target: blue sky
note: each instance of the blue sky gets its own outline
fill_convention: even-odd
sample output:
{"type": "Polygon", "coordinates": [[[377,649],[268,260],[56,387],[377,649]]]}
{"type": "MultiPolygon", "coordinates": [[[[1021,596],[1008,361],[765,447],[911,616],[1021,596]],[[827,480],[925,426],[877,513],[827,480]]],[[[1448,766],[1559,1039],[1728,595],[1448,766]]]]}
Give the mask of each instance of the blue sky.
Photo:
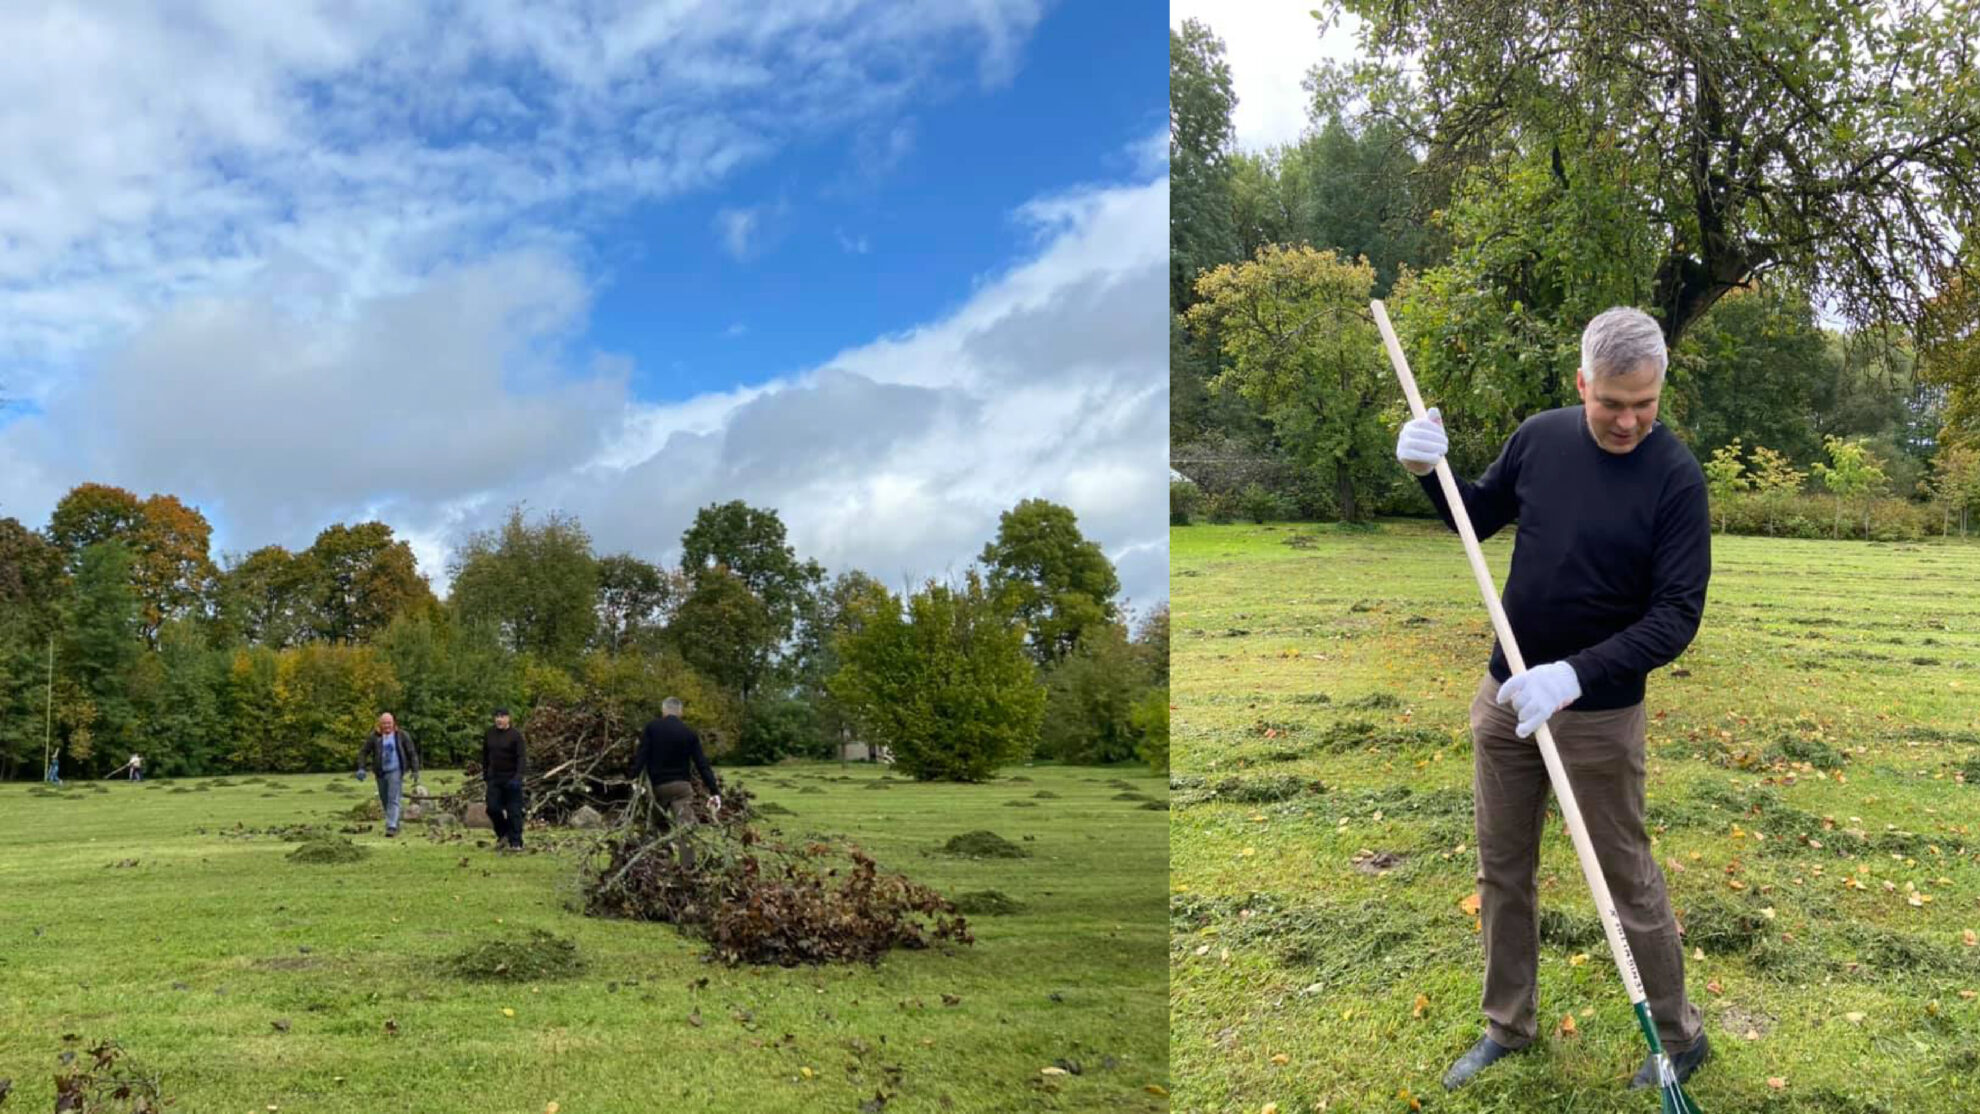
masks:
{"type": "Polygon", "coordinates": [[[994,531],[997,513],[1027,496],[1066,502],[1115,559],[1137,604],[1166,597],[1166,9],[1149,4],[905,4],[802,0],[738,9],[610,2],[241,6],[210,0],[174,14],[0,11],[0,384],[20,402],[0,416],[0,511],[38,526],[65,490],[86,479],[182,496],[208,514],[219,553],[308,542],[326,524],[380,517],[406,538],[441,588],[449,551],[515,503],[578,514],[601,550],[670,561],[696,507],[734,497],[779,510],[804,554],[901,582],[959,572],[994,531]]]}

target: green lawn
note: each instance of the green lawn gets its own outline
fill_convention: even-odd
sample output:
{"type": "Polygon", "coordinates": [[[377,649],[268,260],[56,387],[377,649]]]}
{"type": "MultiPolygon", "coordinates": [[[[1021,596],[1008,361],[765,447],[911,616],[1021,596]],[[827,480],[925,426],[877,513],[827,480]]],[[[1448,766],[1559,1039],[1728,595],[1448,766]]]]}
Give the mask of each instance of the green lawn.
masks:
{"type": "Polygon", "coordinates": [[[997,888],[1029,906],[1016,916],[972,918],[973,948],[892,953],[876,968],[730,969],[704,961],[705,948],[667,926],[591,920],[568,911],[573,851],[500,858],[467,842],[434,842],[414,824],[388,842],[377,824],[358,838],[373,854],[353,865],[305,866],[285,860],[293,842],[227,835],[229,829],[318,822],[372,795],[371,784],[316,774],[204,788],[192,781],[76,787],[45,797],[18,783],[0,789],[0,1074],[16,1081],[9,1109],[48,1110],[63,1034],[119,1041],[186,1112],[533,1112],[734,1111],[857,1111],[884,1092],[887,1111],[1166,1110],[1168,1073],[1162,904],[1167,814],[1116,798],[1119,778],[1156,797],[1163,784],[1135,770],[1015,768],[987,786],[915,785],[862,766],[804,765],[729,774],[795,815],[770,818],[786,831],[853,834],[882,864],[948,892],[997,888]],[[543,928],[575,940],[590,969],[577,979],[513,986],[466,983],[448,973],[447,958],[490,935],[543,928]],[[991,828],[1033,853],[1017,860],[961,860],[933,852],[949,835],[991,828]],[[1080,1074],[1041,1075],[1061,1059],[1077,1064],[1080,1074]]]}
{"type": "MultiPolygon", "coordinates": [[[[1542,864],[1541,1045],[1450,1096],[1440,1074],[1480,1034],[1478,937],[1460,903],[1474,891],[1467,706],[1490,651],[1489,623],[1456,536],[1422,523],[1388,523],[1371,532],[1307,526],[1198,526],[1172,532],[1175,697],[1171,902],[1171,1024],[1178,1111],[1377,1110],[1610,1112],[1655,1110],[1656,1099],[1622,1091],[1643,1051],[1566,835],[1553,818],[1542,864]]],[[[1951,1111],[1980,1109],[1980,946],[1980,656],[1980,544],[1809,542],[1720,537],[1702,633],[1681,660],[1650,678],[1650,805],[1656,843],[1685,932],[1690,984],[1717,1054],[1688,1089],[1705,1111],[1951,1111]]],[[[1485,546],[1501,584],[1512,541],[1502,535],[1485,546]]]]}

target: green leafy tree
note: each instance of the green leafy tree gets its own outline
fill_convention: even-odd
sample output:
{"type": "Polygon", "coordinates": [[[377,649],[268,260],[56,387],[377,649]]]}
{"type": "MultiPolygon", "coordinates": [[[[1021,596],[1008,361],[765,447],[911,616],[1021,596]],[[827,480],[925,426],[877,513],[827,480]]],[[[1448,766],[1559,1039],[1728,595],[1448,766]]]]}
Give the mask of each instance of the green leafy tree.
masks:
{"type": "Polygon", "coordinates": [[[1926,485],[1929,500],[1942,511],[1942,534],[1950,535],[1953,516],[1958,515],[1961,538],[1967,536],[1969,516],[1972,509],[1980,505],[1980,446],[1951,443],[1941,446],[1933,461],[1933,473],[1926,485]]]}
{"type": "Polygon", "coordinates": [[[616,652],[657,645],[674,608],[683,600],[689,587],[685,577],[628,554],[601,557],[597,562],[598,620],[593,642],[600,648],[616,652]]]}
{"type": "Polygon", "coordinates": [[[1069,763],[1102,764],[1136,759],[1142,739],[1133,719],[1135,707],[1153,680],[1145,657],[1130,643],[1127,632],[1119,623],[1088,627],[1075,650],[1045,674],[1047,701],[1038,750],[1042,756],[1069,763]]]}
{"type": "Polygon", "coordinates": [[[449,601],[463,626],[485,625],[510,652],[535,654],[550,662],[574,663],[592,637],[597,621],[597,567],[587,533],[575,518],[551,512],[538,524],[529,523],[518,505],[499,530],[476,532],[452,558],[453,585],[449,601]]]}
{"type": "Polygon", "coordinates": [[[1741,442],[1736,438],[1728,444],[1717,449],[1703,468],[1707,481],[1708,492],[1714,505],[1720,509],[1720,526],[1722,533],[1725,528],[1726,507],[1733,498],[1752,487],[1752,478],[1745,475],[1745,466],[1741,458],[1741,442]]]}
{"type": "MultiPolygon", "coordinates": [[[[1654,250],[1621,252],[1604,271],[1627,267],[1642,294],[1616,301],[1652,307],[1673,345],[1721,296],[1771,272],[1784,272],[1845,317],[1858,321],[1911,321],[1954,273],[1958,231],[1980,204],[1980,86],[1944,76],[1971,70],[1973,11],[1968,5],[1909,0],[1858,3],[1841,0],[1731,0],[1705,5],[1668,5],[1641,0],[1593,6],[1546,0],[1524,3],[1348,0],[1344,8],[1365,19],[1363,81],[1371,94],[1406,68],[1416,96],[1391,116],[1425,147],[1428,172],[1456,181],[1480,167],[1513,163],[1544,170],[1562,195],[1606,182],[1596,224],[1647,234],[1654,250]]],[[[1532,274],[1564,290],[1604,284],[1599,277],[1536,259],[1532,274]]],[[[1528,223],[1518,243],[1535,243],[1546,231],[1528,223]]]]}
{"type": "Polygon", "coordinates": [[[1259,406],[1301,465],[1331,484],[1343,520],[1359,521],[1373,512],[1369,492],[1393,479],[1394,464],[1388,449],[1391,436],[1382,415],[1397,393],[1384,363],[1379,339],[1366,312],[1374,273],[1366,264],[1345,263],[1332,253],[1303,248],[1265,248],[1249,264],[1221,267],[1203,276],[1197,287],[1201,301],[1189,311],[1192,325],[1217,328],[1227,366],[1212,387],[1236,391],[1259,406]]]}
{"type": "Polygon", "coordinates": [[[1858,441],[1847,441],[1833,437],[1825,438],[1824,447],[1830,458],[1827,463],[1816,462],[1811,469],[1837,501],[1835,536],[1840,538],[1840,519],[1843,508],[1850,500],[1863,500],[1865,538],[1869,536],[1869,499],[1883,488],[1886,478],[1880,463],[1858,441]]]}
{"type": "Polygon", "coordinates": [[[68,752],[82,759],[90,754],[90,744],[116,748],[132,741],[135,716],[129,693],[137,662],[144,652],[140,623],[140,604],[132,583],[133,557],[124,542],[114,539],[85,545],[76,568],[60,656],[60,671],[73,682],[77,725],[86,727],[87,739],[72,739],[68,752]]]}
{"type": "Polygon", "coordinates": [[[218,579],[216,606],[219,641],[226,645],[237,640],[278,650],[303,643],[315,636],[321,624],[318,615],[320,570],[312,553],[293,553],[279,546],[265,546],[231,563],[218,579]]]}
{"type": "Polygon", "coordinates": [[[407,542],[394,539],[391,527],[377,521],[350,526],[338,524],[319,532],[296,573],[307,576],[314,591],[315,637],[334,643],[356,644],[370,641],[402,611],[435,603],[426,579],[418,573],[414,556],[407,542]]]}
{"type": "Polygon", "coordinates": [[[697,574],[694,586],[678,609],[669,628],[669,639],[692,668],[739,696],[746,703],[770,669],[773,651],[778,642],[778,622],[761,597],[739,576],[718,565],[697,574]]]}
{"type": "Polygon", "coordinates": [[[899,767],[919,780],[984,781],[999,767],[1028,755],[1037,737],[1045,699],[1025,652],[1023,636],[981,578],[973,569],[959,587],[931,582],[905,602],[862,598],[840,644],[843,665],[830,681],[833,693],[851,710],[868,742],[891,747],[899,767]]]}
{"type": "Polygon", "coordinates": [[[1773,533],[1778,514],[1788,498],[1800,492],[1807,478],[1806,473],[1794,467],[1792,461],[1780,452],[1763,446],[1755,446],[1751,456],[1753,489],[1766,509],[1769,535],[1773,533]]]}
{"type": "Polygon", "coordinates": [[[1132,719],[1139,741],[1138,755],[1156,773],[1167,773],[1169,769],[1169,693],[1167,687],[1146,690],[1135,707],[1132,719]]]}
{"type": "Polygon", "coordinates": [[[1230,158],[1235,137],[1231,119],[1236,103],[1233,81],[1223,42],[1198,20],[1185,20],[1180,30],[1170,32],[1170,231],[1171,309],[1180,313],[1194,301],[1193,291],[1199,272],[1240,257],[1232,211],[1230,158]]]}
{"type": "Polygon", "coordinates": [[[988,571],[988,583],[1027,628],[1034,658],[1042,664],[1058,661],[1072,650],[1086,628],[1116,621],[1119,577],[1099,545],[1081,535],[1075,514],[1068,508],[1042,499],[1027,499],[1001,515],[997,535],[985,548],[979,558],[988,571]]]}
{"type": "Polygon", "coordinates": [[[808,596],[824,578],[824,570],[816,561],[800,560],[787,541],[785,527],[775,511],[750,507],[739,500],[702,508],[683,537],[682,571],[691,580],[697,581],[707,572],[720,568],[735,576],[762,602],[773,624],[774,640],[778,645],[792,635],[808,596]]]}

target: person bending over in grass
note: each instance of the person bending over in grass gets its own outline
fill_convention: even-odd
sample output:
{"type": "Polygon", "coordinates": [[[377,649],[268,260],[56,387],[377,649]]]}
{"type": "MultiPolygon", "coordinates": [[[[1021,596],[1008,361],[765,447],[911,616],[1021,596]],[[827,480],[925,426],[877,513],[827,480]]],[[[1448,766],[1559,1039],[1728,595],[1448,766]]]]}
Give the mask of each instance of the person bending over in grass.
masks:
{"type": "Polygon", "coordinates": [[[421,766],[419,754],[410,734],[397,724],[391,712],[385,712],[378,717],[377,727],[360,748],[356,778],[362,780],[366,773],[367,764],[375,764],[378,770],[377,787],[386,825],[386,837],[395,837],[398,832],[401,810],[401,794],[404,773],[410,770],[416,785],[419,781],[421,766]]]}
{"type": "MultiPolygon", "coordinates": [[[[1537,869],[1549,781],[1533,732],[1548,719],[1649,999],[1661,1041],[1683,1081],[1710,1055],[1698,1010],[1686,997],[1682,947],[1666,889],[1645,829],[1645,678],[1683,652],[1698,630],[1710,572],[1710,529],[1704,476],[1691,451],[1655,419],[1668,360],[1658,322],[1640,311],[1616,307],[1597,316],[1585,329],[1575,381],[1583,405],[1545,411],[1525,419],[1478,482],[1456,481],[1480,540],[1517,520],[1518,528],[1502,600],[1513,635],[1529,660],[1542,663],[1513,678],[1497,644],[1471,705],[1479,889],[1485,969],[1482,999],[1487,1033],[1449,1069],[1443,1083],[1453,1089],[1499,1058],[1527,1047],[1537,1038],[1537,869]]],[[[1433,469],[1448,447],[1440,416],[1434,410],[1402,427],[1396,456],[1416,476],[1447,525],[1456,526],[1433,469]]],[[[1647,1059],[1631,1088],[1655,1085],[1653,1063],[1647,1059]]]]}
{"type": "Polygon", "coordinates": [[[507,708],[497,708],[494,714],[493,726],[486,731],[482,748],[481,768],[486,787],[486,805],[495,836],[494,851],[521,851],[524,816],[523,781],[525,774],[525,740],[520,730],[512,726],[507,708]]]}
{"type": "Polygon", "coordinates": [[[684,867],[691,870],[695,864],[694,847],[685,839],[685,830],[696,824],[691,773],[697,772],[713,796],[707,800],[711,811],[720,811],[719,783],[708,761],[698,734],[681,720],[684,706],[678,698],[668,697],[662,704],[662,714],[645,725],[631,771],[635,780],[643,775],[652,787],[653,807],[678,834],[676,849],[684,867]]]}

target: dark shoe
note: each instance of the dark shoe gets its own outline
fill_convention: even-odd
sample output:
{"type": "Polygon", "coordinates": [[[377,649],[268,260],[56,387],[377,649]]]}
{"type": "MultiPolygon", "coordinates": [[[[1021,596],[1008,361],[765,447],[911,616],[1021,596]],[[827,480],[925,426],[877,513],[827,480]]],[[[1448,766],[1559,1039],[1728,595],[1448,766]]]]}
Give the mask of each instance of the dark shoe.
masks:
{"type": "MultiPolygon", "coordinates": [[[[1680,1053],[1669,1054],[1678,1080],[1680,1084],[1688,1080],[1695,1071],[1710,1058],[1709,1042],[1702,1032],[1698,1043],[1690,1049],[1680,1053]]],[[[1630,1085],[1629,1090],[1638,1090],[1658,1086],[1655,1057],[1646,1057],[1644,1064],[1630,1085]]]]}
{"type": "Polygon", "coordinates": [[[398,833],[398,829],[394,828],[388,828],[385,833],[387,838],[395,838],[398,833]]]}
{"type": "Polygon", "coordinates": [[[1487,1036],[1483,1037],[1453,1065],[1444,1076],[1443,1083],[1446,1090],[1454,1090],[1469,1081],[1473,1076],[1486,1067],[1504,1057],[1524,1050],[1505,1047],[1487,1036]]]}

